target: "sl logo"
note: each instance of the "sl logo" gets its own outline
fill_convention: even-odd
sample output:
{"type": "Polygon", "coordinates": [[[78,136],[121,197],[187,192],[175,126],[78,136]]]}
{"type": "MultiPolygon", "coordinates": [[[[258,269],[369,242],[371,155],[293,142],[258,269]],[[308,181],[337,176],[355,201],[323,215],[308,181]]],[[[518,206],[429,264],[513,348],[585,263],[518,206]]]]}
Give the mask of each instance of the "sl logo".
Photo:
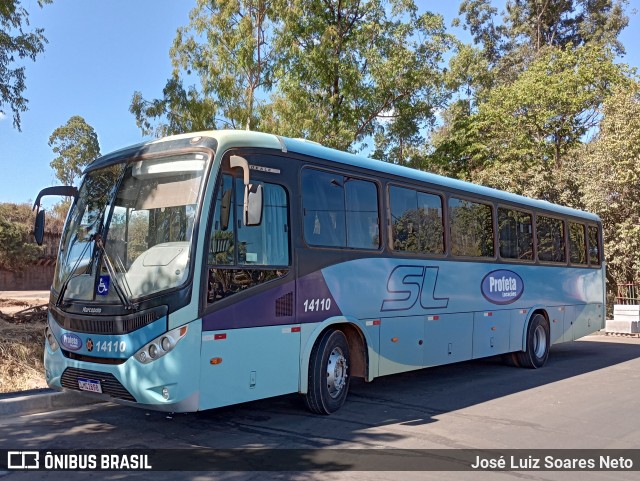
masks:
{"type": "Polygon", "coordinates": [[[388,297],[384,299],[381,307],[381,311],[397,311],[408,310],[414,307],[418,301],[423,309],[447,308],[449,298],[439,298],[435,297],[435,290],[439,268],[434,266],[414,266],[402,265],[396,267],[391,273],[388,279],[387,285],[388,297]]]}

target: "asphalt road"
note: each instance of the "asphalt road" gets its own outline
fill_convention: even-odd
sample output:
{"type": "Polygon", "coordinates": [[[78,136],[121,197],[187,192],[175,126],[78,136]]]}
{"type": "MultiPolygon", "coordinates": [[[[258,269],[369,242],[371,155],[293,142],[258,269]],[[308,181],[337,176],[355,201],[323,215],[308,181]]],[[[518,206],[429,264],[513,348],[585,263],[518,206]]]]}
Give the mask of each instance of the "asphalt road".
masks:
{"type": "MultiPolygon", "coordinates": [[[[484,449],[561,449],[566,448],[635,449],[640,447],[640,345],[640,339],[599,336],[590,336],[581,341],[553,346],[548,363],[542,370],[528,370],[504,366],[497,358],[462,363],[377,379],[373,383],[353,382],[347,403],[339,412],[327,417],[309,415],[298,395],[287,396],[199,413],[170,415],[107,403],[0,420],[0,449],[145,448],[327,448],[343,450],[348,461],[348,449],[408,448],[413,449],[467,448],[484,449]]],[[[421,472],[355,471],[333,472],[311,471],[293,473],[237,472],[215,473],[190,472],[116,473],[0,472],[0,478],[15,481],[40,479],[51,480],[121,479],[248,480],[268,479],[323,480],[473,479],[482,480],[519,479],[564,480],[639,479],[638,472],[521,472],[421,472]]]]}

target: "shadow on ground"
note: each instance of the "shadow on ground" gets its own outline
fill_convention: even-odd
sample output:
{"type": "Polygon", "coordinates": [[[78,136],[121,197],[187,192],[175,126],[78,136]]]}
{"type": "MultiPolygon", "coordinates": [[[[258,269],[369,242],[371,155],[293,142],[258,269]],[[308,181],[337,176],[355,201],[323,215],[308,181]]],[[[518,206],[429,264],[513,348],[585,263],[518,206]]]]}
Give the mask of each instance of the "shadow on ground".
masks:
{"type": "Polygon", "coordinates": [[[204,448],[227,449],[241,448],[310,449],[338,447],[369,448],[398,444],[404,437],[397,425],[409,427],[437,423],[440,415],[586,374],[640,358],[640,343],[619,341],[602,337],[593,337],[589,340],[553,346],[547,365],[543,369],[531,370],[504,366],[498,357],[421,370],[377,379],[372,384],[353,379],[349,397],[344,407],[332,416],[316,416],[307,412],[300,396],[291,395],[197,413],[174,415],[108,404],[77,410],[68,410],[45,416],[31,416],[0,423],[0,448],[11,449],[134,448],[204,448]],[[396,429],[376,429],[395,424],[396,429]]]}

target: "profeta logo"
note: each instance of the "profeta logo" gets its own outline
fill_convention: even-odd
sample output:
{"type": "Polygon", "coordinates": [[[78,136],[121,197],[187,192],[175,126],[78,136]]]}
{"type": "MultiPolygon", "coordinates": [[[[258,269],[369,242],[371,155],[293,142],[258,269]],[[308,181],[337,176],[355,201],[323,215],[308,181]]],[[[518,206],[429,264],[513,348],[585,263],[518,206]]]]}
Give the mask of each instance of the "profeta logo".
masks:
{"type": "Polygon", "coordinates": [[[524,284],[522,278],[516,273],[510,270],[500,269],[488,273],[481,282],[481,290],[484,297],[492,303],[501,305],[513,303],[521,297],[524,291],[524,284]]]}

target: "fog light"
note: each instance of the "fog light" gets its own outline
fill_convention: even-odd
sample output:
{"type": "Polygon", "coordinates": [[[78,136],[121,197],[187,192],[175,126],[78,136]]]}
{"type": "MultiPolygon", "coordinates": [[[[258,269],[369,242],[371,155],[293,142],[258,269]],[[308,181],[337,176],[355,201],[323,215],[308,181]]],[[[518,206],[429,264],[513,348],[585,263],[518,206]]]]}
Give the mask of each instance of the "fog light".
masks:
{"type": "Polygon", "coordinates": [[[162,390],[162,395],[165,400],[168,400],[169,398],[169,392],[168,388],[164,387],[162,390]]]}
{"type": "Polygon", "coordinates": [[[52,333],[48,326],[45,330],[45,337],[51,349],[51,350],[55,352],[58,348],[59,346],[55,337],[52,333]]]}
{"type": "Polygon", "coordinates": [[[155,344],[151,344],[148,349],[149,355],[150,358],[154,359],[157,355],[158,348],[155,344]]]}

